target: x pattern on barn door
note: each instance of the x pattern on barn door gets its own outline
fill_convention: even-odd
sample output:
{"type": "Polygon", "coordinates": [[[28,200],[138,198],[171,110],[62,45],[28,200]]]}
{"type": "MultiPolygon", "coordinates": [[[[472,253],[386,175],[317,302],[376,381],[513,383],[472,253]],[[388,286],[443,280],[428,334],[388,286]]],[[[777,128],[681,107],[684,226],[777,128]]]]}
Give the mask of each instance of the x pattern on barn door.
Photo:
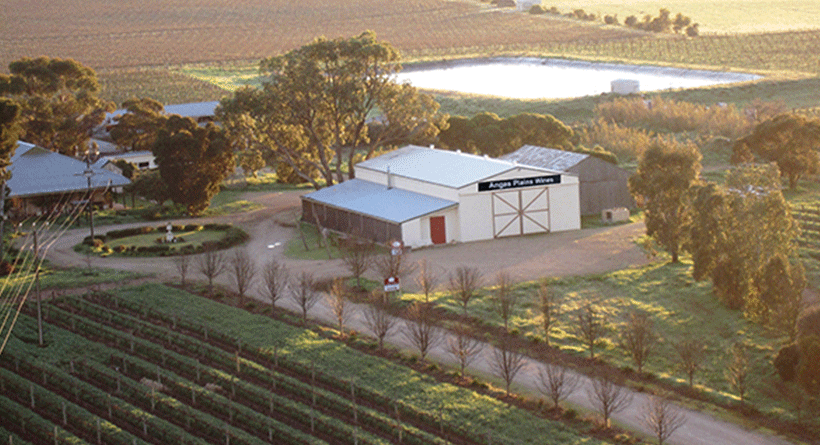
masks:
{"type": "Polygon", "coordinates": [[[538,189],[521,189],[503,192],[492,193],[493,231],[494,237],[514,236],[526,234],[545,232],[549,231],[549,219],[548,188],[538,189]]]}

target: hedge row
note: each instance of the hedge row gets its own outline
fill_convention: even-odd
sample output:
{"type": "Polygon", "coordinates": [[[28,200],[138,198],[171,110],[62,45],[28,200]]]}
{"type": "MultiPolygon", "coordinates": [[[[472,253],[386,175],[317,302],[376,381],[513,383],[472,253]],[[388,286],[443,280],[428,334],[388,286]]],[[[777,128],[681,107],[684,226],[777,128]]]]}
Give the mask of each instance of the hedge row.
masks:
{"type": "MultiPolygon", "coordinates": [[[[14,429],[20,429],[22,435],[33,436],[33,440],[39,443],[52,443],[76,445],[82,445],[88,443],[43,418],[28,408],[13,401],[6,396],[5,389],[0,396],[0,418],[5,426],[14,429]]],[[[2,443],[7,443],[15,445],[30,445],[30,442],[23,441],[19,435],[0,428],[2,443]]]]}

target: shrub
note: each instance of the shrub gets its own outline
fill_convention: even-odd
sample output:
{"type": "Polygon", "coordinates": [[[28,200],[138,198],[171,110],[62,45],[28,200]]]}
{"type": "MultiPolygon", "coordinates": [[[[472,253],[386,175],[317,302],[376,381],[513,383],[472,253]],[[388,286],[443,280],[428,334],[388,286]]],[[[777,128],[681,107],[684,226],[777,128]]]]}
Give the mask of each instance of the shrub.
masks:
{"type": "Polygon", "coordinates": [[[551,6],[547,12],[551,14],[558,15],[560,14],[560,12],[556,6],[551,6]]]}
{"type": "Polygon", "coordinates": [[[782,381],[789,382],[794,380],[800,357],[799,347],[795,342],[781,348],[774,361],[775,368],[782,381]]]}
{"type": "Polygon", "coordinates": [[[629,15],[626,19],[625,18],[624,25],[631,28],[635,28],[638,23],[638,20],[636,16],[632,15],[629,15]]]}
{"type": "Polygon", "coordinates": [[[618,159],[627,161],[637,159],[652,143],[655,137],[645,130],[625,127],[602,120],[600,120],[584,128],[576,129],[576,133],[579,138],[579,146],[600,146],[613,156],[616,164],[618,159]]]}
{"type": "Polygon", "coordinates": [[[530,14],[534,14],[538,15],[546,13],[546,9],[545,11],[540,5],[534,5],[530,8],[529,12],[530,14]]]}
{"type": "Polygon", "coordinates": [[[617,25],[619,24],[618,20],[617,15],[605,15],[604,18],[604,22],[609,25],[617,25]]]}
{"type": "Polygon", "coordinates": [[[0,276],[7,276],[14,272],[14,265],[6,260],[2,260],[1,262],[0,260],[0,276]]]}
{"type": "Polygon", "coordinates": [[[113,230],[106,233],[106,237],[109,239],[114,239],[121,238],[149,233],[155,231],[155,227],[146,226],[141,227],[131,228],[127,229],[113,230]]]}

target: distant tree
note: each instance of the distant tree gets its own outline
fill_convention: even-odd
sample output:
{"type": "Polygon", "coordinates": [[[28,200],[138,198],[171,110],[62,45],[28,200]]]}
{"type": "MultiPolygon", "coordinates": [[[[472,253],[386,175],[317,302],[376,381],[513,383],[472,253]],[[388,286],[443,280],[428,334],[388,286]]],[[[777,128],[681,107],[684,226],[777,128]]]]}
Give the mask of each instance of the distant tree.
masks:
{"type": "Polygon", "coordinates": [[[153,152],[162,180],[169,189],[171,199],[178,204],[184,205],[191,215],[199,215],[209,206],[212,198],[219,190],[221,183],[233,170],[235,166],[234,154],[224,131],[215,125],[211,124],[201,128],[194,119],[172,115],[158,133],[153,152]]]}
{"type": "Polygon", "coordinates": [[[504,332],[509,334],[509,321],[513,313],[518,300],[518,295],[513,290],[514,283],[511,275],[505,271],[500,271],[496,277],[496,285],[492,297],[492,305],[494,310],[502,319],[504,326],[504,332]]]}
{"type": "Polygon", "coordinates": [[[209,293],[213,295],[213,281],[226,270],[226,261],[223,253],[214,249],[215,248],[206,247],[204,253],[197,258],[197,270],[208,279],[208,285],[209,293]]]}
{"type": "Polygon", "coordinates": [[[378,349],[381,351],[384,347],[384,341],[396,325],[397,320],[387,312],[388,301],[387,294],[380,290],[375,290],[371,296],[370,304],[363,309],[364,314],[364,324],[372,334],[376,337],[378,344],[378,349]]]}
{"type": "Polygon", "coordinates": [[[552,116],[529,113],[523,113],[507,118],[500,118],[491,112],[480,113],[469,119],[461,117],[452,117],[448,119],[449,127],[441,131],[439,138],[440,144],[446,148],[457,149],[484,154],[495,157],[514,151],[524,145],[534,145],[566,149],[572,147],[573,130],[552,116]]]}
{"type": "Polygon", "coordinates": [[[798,341],[798,345],[800,352],[800,360],[796,372],[796,381],[801,388],[811,397],[816,399],[820,397],[820,338],[812,334],[801,336],[798,341]]]}
{"type": "Polygon", "coordinates": [[[302,323],[306,326],[308,312],[319,302],[320,295],[316,290],[316,281],[312,273],[302,272],[295,281],[294,286],[290,294],[291,298],[301,311],[302,323]]]}
{"type": "Polygon", "coordinates": [[[74,156],[87,150],[92,131],[103,122],[106,111],[113,111],[113,104],[102,100],[97,95],[100,89],[96,74],[93,70],[74,60],[43,57],[34,59],[24,58],[12,62],[9,66],[10,75],[0,74],[0,96],[16,100],[21,106],[21,123],[23,130],[20,139],[65,155],[74,156]]]}
{"type": "Polygon", "coordinates": [[[435,324],[435,316],[431,305],[416,301],[411,304],[406,311],[405,330],[405,336],[410,343],[419,351],[421,361],[424,361],[429,351],[441,342],[441,336],[439,331],[435,324]]]}
{"type": "Polygon", "coordinates": [[[580,380],[580,375],[571,372],[565,367],[552,364],[547,364],[539,370],[536,382],[536,386],[541,393],[552,400],[554,408],[558,408],[560,401],[564,400],[579,386],[580,380]]]}
{"type": "Polygon", "coordinates": [[[674,347],[680,362],[680,368],[687,374],[690,387],[693,386],[693,379],[696,372],[700,369],[705,357],[704,351],[705,347],[705,343],[699,339],[688,336],[676,343],[674,347]]]}
{"type": "Polygon", "coordinates": [[[181,284],[183,288],[186,286],[186,279],[191,263],[191,255],[187,253],[182,253],[182,254],[174,256],[173,261],[175,267],[180,276],[181,284]]]}
{"type": "Polygon", "coordinates": [[[653,432],[658,441],[658,445],[663,445],[672,435],[677,430],[685,424],[686,419],[682,412],[674,406],[668,397],[660,396],[650,396],[649,400],[644,407],[642,422],[653,432]]]}
{"type": "Polygon", "coordinates": [[[657,343],[658,339],[653,327],[653,323],[648,314],[641,312],[631,312],[628,316],[625,326],[620,331],[620,335],[619,344],[627,353],[631,357],[637,368],[637,373],[642,373],[643,366],[651,354],[653,349],[657,343]]]}
{"type": "Polygon", "coordinates": [[[626,409],[631,403],[633,397],[629,390],[617,384],[611,378],[594,378],[587,390],[587,394],[590,401],[602,417],[602,423],[605,428],[609,428],[611,416],[626,409]]]}
{"type": "Polygon", "coordinates": [[[244,301],[246,293],[252,288],[255,282],[257,271],[257,267],[254,261],[248,251],[243,249],[239,249],[234,251],[232,256],[229,258],[227,267],[231,277],[239,295],[239,302],[240,306],[244,306],[244,301]]]}
{"type": "Polygon", "coordinates": [[[285,294],[290,280],[290,274],[285,265],[272,258],[264,266],[262,274],[264,288],[271,304],[272,313],[277,303],[285,294]]]}
{"type": "Polygon", "coordinates": [[[363,241],[356,238],[350,238],[340,242],[339,247],[343,263],[351,274],[356,280],[356,286],[361,289],[361,276],[371,267],[375,251],[375,244],[371,241],[363,241]]]}
{"type": "Polygon", "coordinates": [[[464,378],[466,369],[478,356],[482,349],[482,343],[470,336],[467,326],[461,323],[457,323],[448,337],[446,341],[445,351],[456,360],[460,367],[460,375],[464,378]]]}
{"type": "MultiPolygon", "coordinates": [[[[770,307],[761,294],[766,266],[776,257],[790,258],[795,252],[795,238],[799,229],[791,213],[790,208],[777,184],[777,168],[773,165],[761,166],[746,166],[733,169],[727,176],[725,186],[709,184],[696,189],[694,203],[695,212],[690,234],[694,278],[698,280],[711,279],[716,296],[729,308],[742,309],[749,318],[763,322],[767,321],[769,314],[778,312],[781,299],[776,297],[770,302],[778,305],[770,307]]],[[[792,284],[799,284],[799,276],[795,275],[792,284]]]]}
{"type": "Polygon", "coordinates": [[[648,235],[655,239],[670,254],[673,263],[678,262],[680,252],[689,239],[689,230],[693,212],[691,202],[691,189],[700,182],[701,154],[694,145],[679,145],[658,140],[641,155],[636,174],[629,179],[629,188],[636,200],[645,209],[645,222],[648,235]]]}
{"type": "Polygon", "coordinates": [[[802,115],[791,113],[778,115],[759,124],[755,127],[751,135],[737,140],[733,147],[732,162],[737,163],[746,163],[761,160],[767,162],[774,162],[778,165],[781,175],[787,178],[791,189],[795,188],[799,179],[805,175],[817,173],[820,168],[820,153],[818,149],[820,145],[820,119],[807,117],[802,115]]]}
{"type": "Polygon", "coordinates": [[[691,18],[683,15],[682,13],[677,13],[672,23],[672,28],[675,33],[679,33],[691,25],[691,18]]]}
{"type": "Polygon", "coordinates": [[[122,175],[127,178],[133,180],[139,175],[140,171],[136,165],[124,159],[119,159],[114,161],[115,166],[120,169],[122,175]]]}
{"type": "Polygon", "coordinates": [[[270,157],[291,166],[294,173],[317,188],[322,186],[314,174],[320,174],[324,184],[328,186],[352,177],[354,170],[352,166],[355,155],[363,152],[365,160],[371,157],[377,148],[409,143],[429,143],[434,139],[439,129],[446,126],[438,112],[439,106],[430,95],[419,93],[413,86],[396,82],[395,75],[400,69],[399,53],[388,43],[377,40],[374,33],[368,31],[351,38],[330,40],[322,38],[281,55],[265,59],[259,65],[264,77],[262,90],[248,88],[238,91],[233,98],[224,100],[216,113],[230,134],[248,135],[254,142],[270,151],[270,157]]]}
{"type": "Polygon", "coordinates": [[[750,360],[747,349],[744,345],[737,343],[731,349],[729,358],[724,373],[728,383],[737,393],[741,403],[744,403],[751,384],[750,377],[751,368],[750,367],[750,360]]]}
{"type": "Polygon", "coordinates": [[[129,184],[124,188],[127,192],[136,194],[156,203],[161,204],[170,199],[170,192],[167,186],[162,180],[159,170],[142,172],[133,179],[131,184],[129,184]]]}
{"type": "Polygon", "coordinates": [[[122,103],[126,113],[114,117],[115,124],[111,128],[109,132],[111,137],[117,145],[128,150],[139,151],[151,151],[158,133],[165,124],[167,118],[164,114],[164,106],[156,100],[148,98],[133,98],[122,103]]]}
{"type": "Polygon", "coordinates": [[[550,342],[549,337],[551,329],[560,313],[560,309],[561,305],[560,298],[557,293],[550,289],[548,285],[543,281],[538,288],[538,308],[542,316],[542,324],[544,332],[544,337],[546,345],[549,346],[550,342]]]}
{"type": "Polygon", "coordinates": [[[574,328],[576,335],[586,347],[590,354],[590,358],[594,358],[594,351],[595,347],[606,334],[608,330],[603,312],[596,306],[590,303],[586,303],[581,308],[576,315],[577,319],[577,323],[574,328]]]}
{"type": "Polygon", "coordinates": [[[424,259],[418,262],[417,265],[416,284],[424,295],[425,303],[430,303],[430,296],[438,286],[441,277],[439,272],[430,264],[428,260],[424,259]]]}
{"type": "Polygon", "coordinates": [[[763,268],[759,282],[759,299],[754,301],[758,306],[755,310],[756,318],[766,323],[778,332],[787,335],[790,342],[794,342],[798,334],[798,320],[806,305],[803,294],[807,284],[804,267],[801,261],[791,261],[784,254],[780,253],[771,258],[763,268]]]}
{"type": "Polygon", "coordinates": [[[518,374],[523,368],[526,363],[524,355],[515,349],[514,343],[508,334],[504,334],[499,343],[493,350],[493,355],[490,366],[494,374],[505,382],[505,392],[508,397],[510,394],[511,385],[518,374]]]}
{"type": "Polygon", "coordinates": [[[347,322],[351,315],[350,311],[351,305],[347,298],[348,290],[343,279],[337,278],[333,280],[330,290],[327,295],[327,302],[337,323],[339,334],[343,336],[345,332],[344,329],[347,322]]]}
{"type": "Polygon", "coordinates": [[[457,303],[462,306],[463,315],[467,316],[467,308],[469,303],[475,296],[481,284],[481,276],[480,271],[476,268],[461,266],[449,274],[448,279],[449,286],[448,290],[453,296],[457,303]]]}
{"type": "Polygon", "coordinates": [[[20,120],[21,112],[21,106],[13,100],[0,97],[0,171],[1,169],[0,177],[5,178],[5,170],[10,164],[18,142],[23,131],[20,120]]]}

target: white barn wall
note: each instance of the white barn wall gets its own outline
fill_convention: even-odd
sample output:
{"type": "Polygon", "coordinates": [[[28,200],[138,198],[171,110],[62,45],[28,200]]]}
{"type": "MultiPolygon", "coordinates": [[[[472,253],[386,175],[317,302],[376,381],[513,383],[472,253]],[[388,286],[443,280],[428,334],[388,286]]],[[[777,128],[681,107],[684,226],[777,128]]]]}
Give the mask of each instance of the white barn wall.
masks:
{"type": "Polygon", "coordinates": [[[576,184],[556,186],[550,189],[550,230],[556,232],[570,230],[576,230],[581,228],[580,211],[580,201],[579,190],[576,177],[576,184]]]}

